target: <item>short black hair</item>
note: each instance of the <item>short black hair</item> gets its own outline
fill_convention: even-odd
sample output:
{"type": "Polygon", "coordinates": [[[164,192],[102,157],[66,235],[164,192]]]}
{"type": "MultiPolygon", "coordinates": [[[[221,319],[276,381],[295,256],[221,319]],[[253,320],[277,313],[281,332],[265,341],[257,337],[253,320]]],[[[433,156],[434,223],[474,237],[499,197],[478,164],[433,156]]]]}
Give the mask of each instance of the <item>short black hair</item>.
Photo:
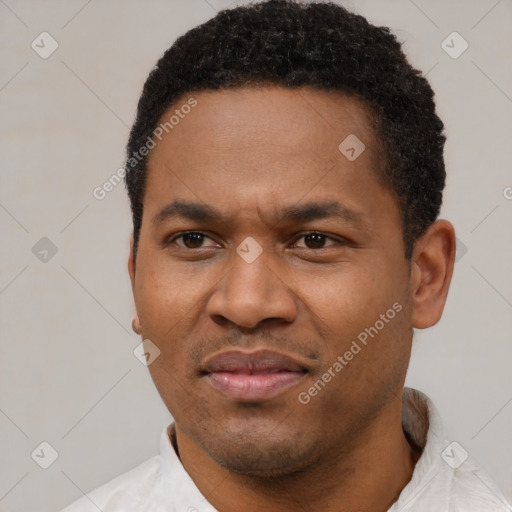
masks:
{"type": "Polygon", "coordinates": [[[445,182],[443,123],[435,113],[434,94],[427,80],[409,64],[399,42],[387,27],[376,27],[365,19],[332,2],[307,3],[296,0],[268,0],[262,2],[220,11],[215,17],[185,33],[165,52],[147,78],[138,105],[137,114],[127,145],[126,184],[131,205],[136,252],[142,221],[144,192],[147,168],[147,150],[142,157],[139,150],[148,144],[162,117],[181,96],[192,91],[228,89],[255,85],[278,85],[294,88],[308,86],[327,91],[337,91],[362,98],[369,107],[384,157],[379,169],[379,177],[394,195],[401,214],[406,259],[410,259],[415,242],[439,216],[445,182]]]}

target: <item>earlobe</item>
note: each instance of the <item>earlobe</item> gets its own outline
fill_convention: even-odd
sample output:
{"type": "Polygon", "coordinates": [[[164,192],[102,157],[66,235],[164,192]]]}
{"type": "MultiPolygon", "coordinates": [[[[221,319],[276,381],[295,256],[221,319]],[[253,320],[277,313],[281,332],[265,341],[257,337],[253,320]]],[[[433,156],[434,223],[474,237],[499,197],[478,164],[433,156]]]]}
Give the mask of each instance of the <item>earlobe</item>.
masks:
{"type": "Polygon", "coordinates": [[[133,319],[132,322],[132,328],[133,332],[139,335],[140,335],[142,331],[140,321],[138,315],[136,314],[133,319]]]}
{"type": "Polygon", "coordinates": [[[445,220],[438,220],[432,224],[425,234],[416,242],[413,257],[411,272],[411,285],[413,305],[413,314],[412,319],[413,327],[421,329],[435,325],[440,319],[444,308],[453,272],[455,256],[455,233],[452,224],[445,220]]]}

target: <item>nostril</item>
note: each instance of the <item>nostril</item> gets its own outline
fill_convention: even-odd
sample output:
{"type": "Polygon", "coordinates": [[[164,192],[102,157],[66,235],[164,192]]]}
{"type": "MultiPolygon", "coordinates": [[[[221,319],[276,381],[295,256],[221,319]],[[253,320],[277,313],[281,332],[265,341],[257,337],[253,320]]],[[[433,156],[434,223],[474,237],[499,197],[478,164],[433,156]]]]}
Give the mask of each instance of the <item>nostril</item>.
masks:
{"type": "Polygon", "coordinates": [[[214,322],[220,326],[225,327],[230,321],[225,317],[219,314],[215,314],[211,316],[211,317],[214,322]]]}

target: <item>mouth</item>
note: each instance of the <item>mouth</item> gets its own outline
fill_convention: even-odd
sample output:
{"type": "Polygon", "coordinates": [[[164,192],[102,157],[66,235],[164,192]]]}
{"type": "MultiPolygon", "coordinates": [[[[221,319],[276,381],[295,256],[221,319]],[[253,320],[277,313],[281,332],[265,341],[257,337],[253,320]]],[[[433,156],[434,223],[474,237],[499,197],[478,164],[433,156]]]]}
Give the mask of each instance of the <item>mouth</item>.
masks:
{"type": "Polygon", "coordinates": [[[306,367],[292,358],[276,352],[267,350],[261,350],[254,352],[245,352],[238,350],[233,350],[218,354],[207,360],[202,373],[216,390],[227,397],[237,401],[250,402],[259,402],[271,399],[283,393],[298,383],[308,371],[306,367]]]}

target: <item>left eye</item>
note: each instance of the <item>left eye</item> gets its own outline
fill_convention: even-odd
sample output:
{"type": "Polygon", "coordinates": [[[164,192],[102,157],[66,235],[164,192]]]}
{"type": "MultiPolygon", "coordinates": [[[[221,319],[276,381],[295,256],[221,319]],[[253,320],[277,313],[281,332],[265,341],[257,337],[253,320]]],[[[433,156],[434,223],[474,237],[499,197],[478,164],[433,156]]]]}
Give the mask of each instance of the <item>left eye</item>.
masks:
{"type": "Polygon", "coordinates": [[[339,243],[338,241],[330,237],[325,234],[317,232],[309,232],[311,233],[306,233],[300,236],[297,240],[304,239],[306,247],[306,249],[323,249],[327,239],[333,242],[339,243]]]}

